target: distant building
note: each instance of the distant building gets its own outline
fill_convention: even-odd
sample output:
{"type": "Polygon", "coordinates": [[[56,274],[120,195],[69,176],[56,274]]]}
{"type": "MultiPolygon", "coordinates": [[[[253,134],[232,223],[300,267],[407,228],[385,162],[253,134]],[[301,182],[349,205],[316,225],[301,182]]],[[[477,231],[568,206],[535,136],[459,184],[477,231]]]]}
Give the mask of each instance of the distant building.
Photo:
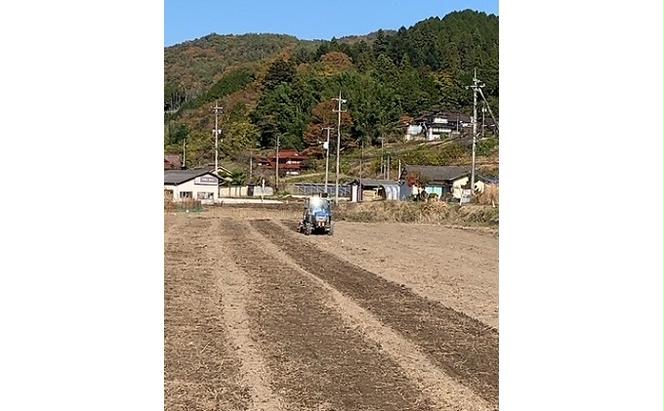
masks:
{"type": "MultiPolygon", "coordinates": [[[[414,166],[406,165],[403,170],[400,179],[401,188],[400,193],[401,198],[404,199],[413,194],[418,194],[423,189],[414,184],[413,179],[420,176],[427,181],[423,190],[430,194],[434,193],[441,197],[451,194],[453,198],[458,199],[462,198],[463,189],[469,184],[471,173],[470,167],[464,166],[414,166]]],[[[475,176],[475,192],[484,192],[484,187],[488,180],[486,177],[479,175],[476,171],[475,176]]]]}
{"type": "MultiPolygon", "coordinates": [[[[295,150],[279,150],[279,175],[299,175],[304,168],[304,162],[308,157],[295,150]]],[[[275,154],[267,157],[262,157],[257,159],[258,167],[265,169],[271,169],[275,171],[277,159],[276,152],[275,154]]]]}
{"type": "Polygon", "coordinates": [[[389,200],[400,200],[400,186],[398,181],[391,180],[359,179],[352,182],[352,188],[351,201],[355,202],[360,201],[389,200]]]}
{"type": "Polygon", "coordinates": [[[217,201],[219,192],[219,179],[210,169],[179,170],[164,170],[164,191],[165,199],[176,202],[182,201],[190,199],[199,200],[204,204],[209,204],[217,201]]]}
{"type": "Polygon", "coordinates": [[[164,157],[164,170],[179,170],[183,168],[182,165],[182,157],[178,154],[166,154],[164,157]]]}
{"type": "Polygon", "coordinates": [[[408,126],[406,130],[405,141],[420,140],[432,141],[447,138],[453,135],[458,135],[464,132],[464,130],[471,126],[471,119],[468,115],[458,112],[441,112],[439,113],[426,115],[415,119],[408,126]]]}

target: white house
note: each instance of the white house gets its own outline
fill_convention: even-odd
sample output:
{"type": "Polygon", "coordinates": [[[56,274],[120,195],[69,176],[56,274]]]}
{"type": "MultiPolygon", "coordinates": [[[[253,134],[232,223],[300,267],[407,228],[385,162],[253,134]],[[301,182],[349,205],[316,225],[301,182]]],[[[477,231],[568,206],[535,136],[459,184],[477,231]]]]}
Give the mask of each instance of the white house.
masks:
{"type": "Polygon", "coordinates": [[[443,112],[438,114],[423,116],[414,120],[413,124],[409,125],[406,130],[405,141],[418,140],[423,139],[429,141],[439,140],[452,137],[461,133],[466,128],[470,127],[470,117],[460,112],[443,112]]]}
{"type": "Polygon", "coordinates": [[[189,199],[199,200],[204,204],[210,204],[218,201],[219,191],[219,179],[210,169],[194,169],[192,170],[164,170],[164,190],[165,198],[177,202],[189,199]]]}
{"type": "MultiPolygon", "coordinates": [[[[426,178],[427,182],[424,190],[430,194],[435,193],[440,197],[449,194],[456,199],[461,199],[464,192],[464,187],[468,185],[470,179],[471,171],[469,167],[461,166],[414,166],[406,165],[403,170],[400,179],[402,186],[400,193],[401,198],[405,198],[411,194],[418,195],[421,189],[411,182],[414,177],[419,176],[426,178]]],[[[484,190],[487,179],[483,176],[476,173],[475,178],[474,191],[481,194],[484,190]]]]}

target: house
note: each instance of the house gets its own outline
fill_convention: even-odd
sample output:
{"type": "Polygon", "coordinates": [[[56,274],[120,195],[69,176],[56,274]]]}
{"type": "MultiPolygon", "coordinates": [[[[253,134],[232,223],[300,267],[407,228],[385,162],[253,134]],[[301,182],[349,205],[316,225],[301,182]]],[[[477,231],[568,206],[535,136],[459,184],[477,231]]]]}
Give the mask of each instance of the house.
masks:
{"type": "MultiPolygon", "coordinates": [[[[441,197],[449,195],[456,199],[461,199],[464,189],[469,183],[471,175],[471,168],[467,166],[418,166],[406,165],[400,176],[400,185],[401,183],[400,197],[404,199],[413,194],[418,194],[423,189],[417,186],[416,179],[420,176],[426,183],[423,190],[430,194],[434,193],[441,197]]],[[[483,192],[487,181],[486,177],[479,175],[476,171],[475,176],[475,192],[483,192]]]]}
{"type": "Polygon", "coordinates": [[[219,191],[219,178],[208,168],[203,169],[181,170],[164,170],[164,191],[165,199],[176,202],[193,199],[201,201],[204,204],[210,204],[218,201],[219,191]]]}
{"type": "Polygon", "coordinates": [[[183,168],[182,160],[180,155],[178,154],[166,154],[164,157],[164,170],[179,170],[183,168]]]}
{"type": "Polygon", "coordinates": [[[422,116],[413,120],[412,124],[409,124],[406,130],[405,141],[418,140],[434,141],[460,134],[466,129],[471,126],[471,119],[468,115],[458,112],[439,112],[439,113],[422,116]]]}
{"type": "MultiPolygon", "coordinates": [[[[278,167],[280,176],[287,175],[299,175],[304,168],[304,162],[308,157],[300,153],[296,150],[280,150],[278,154],[278,167]]],[[[271,156],[258,158],[257,163],[259,168],[276,170],[277,157],[276,154],[271,156]]]]}

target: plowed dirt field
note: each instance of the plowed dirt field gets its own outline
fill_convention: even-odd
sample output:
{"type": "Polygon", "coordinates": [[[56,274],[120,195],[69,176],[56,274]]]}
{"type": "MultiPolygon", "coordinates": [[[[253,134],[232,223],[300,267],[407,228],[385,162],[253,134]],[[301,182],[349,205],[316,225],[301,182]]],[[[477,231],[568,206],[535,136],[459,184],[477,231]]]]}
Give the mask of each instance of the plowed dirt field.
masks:
{"type": "Polygon", "coordinates": [[[385,224],[336,223],[335,236],[303,236],[292,230],[299,213],[291,211],[221,208],[198,213],[166,213],[165,222],[165,409],[172,410],[493,410],[498,408],[497,238],[493,234],[432,226],[385,224]]]}

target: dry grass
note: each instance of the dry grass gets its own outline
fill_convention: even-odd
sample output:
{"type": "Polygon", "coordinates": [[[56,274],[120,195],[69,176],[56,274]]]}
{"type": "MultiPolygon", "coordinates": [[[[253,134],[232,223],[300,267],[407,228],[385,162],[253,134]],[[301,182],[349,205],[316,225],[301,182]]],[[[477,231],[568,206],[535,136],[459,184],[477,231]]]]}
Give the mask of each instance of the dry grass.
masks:
{"type": "Polygon", "coordinates": [[[477,204],[497,206],[499,203],[499,191],[498,186],[490,184],[485,186],[484,192],[477,196],[476,199],[477,204]]]}
{"type": "Polygon", "coordinates": [[[190,199],[186,199],[179,202],[175,202],[168,200],[164,200],[164,210],[168,212],[183,211],[202,211],[202,206],[199,200],[190,199]]]}
{"type": "Polygon", "coordinates": [[[376,202],[352,203],[339,205],[335,212],[336,219],[354,222],[389,222],[445,224],[498,226],[498,208],[476,205],[470,205],[460,206],[438,201],[425,202],[378,201],[376,202]]]}

